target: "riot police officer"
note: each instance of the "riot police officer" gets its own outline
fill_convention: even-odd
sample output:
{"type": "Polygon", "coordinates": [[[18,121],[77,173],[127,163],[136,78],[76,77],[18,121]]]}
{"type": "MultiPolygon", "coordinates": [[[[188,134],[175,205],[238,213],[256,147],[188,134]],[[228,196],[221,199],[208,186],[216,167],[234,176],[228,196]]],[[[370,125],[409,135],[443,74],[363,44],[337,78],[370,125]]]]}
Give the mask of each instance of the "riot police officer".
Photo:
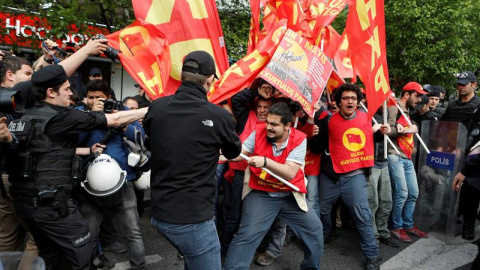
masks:
{"type": "Polygon", "coordinates": [[[88,112],[71,109],[69,101],[72,94],[67,75],[63,67],[59,65],[43,67],[32,76],[33,91],[38,102],[38,106],[28,109],[20,119],[12,121],[9,125],[9,131],[13,136],[4,136],[14,150],[14,154],[8,160],[9,180],[12,184],[11,193],[19,216],[25,220],[38,244],[39,254],[45,261],[48,269],[54,267],[64,253],[74,269],[84,269],[89,267],[94,244],[88,225],[78,211],[75,201],[71,199],[71,192],[75,178],[79,177],[78,170],[80,166],[75,166],[75,151],[78,141],[78,133],[94,129],[106,129],[110,126],[119,126],[133,122],[144,116],[146,109],[127,111],[106,115],[102,112],[88,112]]]}

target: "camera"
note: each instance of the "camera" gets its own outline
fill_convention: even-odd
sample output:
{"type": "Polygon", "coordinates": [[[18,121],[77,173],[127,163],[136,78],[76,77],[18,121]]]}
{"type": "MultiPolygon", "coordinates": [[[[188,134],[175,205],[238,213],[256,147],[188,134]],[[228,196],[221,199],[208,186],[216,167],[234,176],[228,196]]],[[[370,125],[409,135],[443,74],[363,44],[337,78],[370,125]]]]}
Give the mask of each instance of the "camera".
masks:
{"type": "MultiPolygon", "coordinates": [[[[105,50],[104,54],[108,57],[113,61],[117,58],[119,51],[119,50],[113,48],[113,47],[107,46],[109,47],[105,50]]],[[[98,39],[106,39],[106,37],[102,34],[97,34],[96,36],[92,37],[93,40],[98,39]]]]}
{"type": "Polygon", "coordinates": [[[112,100],[114,99],[109,99],[107,100],[102,100],[103,103],[104,101],[104,112],[107,113],[111,113],[115,110],[123,110],[123,105],[120,101],[112,100]]]}

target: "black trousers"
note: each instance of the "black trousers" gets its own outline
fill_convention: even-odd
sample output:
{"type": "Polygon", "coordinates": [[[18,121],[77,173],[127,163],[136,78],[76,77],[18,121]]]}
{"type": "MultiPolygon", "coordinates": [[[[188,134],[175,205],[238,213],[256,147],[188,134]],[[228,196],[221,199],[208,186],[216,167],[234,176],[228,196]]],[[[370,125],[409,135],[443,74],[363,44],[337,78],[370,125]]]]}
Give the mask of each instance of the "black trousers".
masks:
{"type": "Polygon", "coordinates": [[[468,181],[464,181],[461,189],[459,206],[463,215],[464,219],[464,225],[474,227],[476,219],[480,200],[480,191],[471,185],[470,185],[468,181]]]}
{"type": "Polygon", "coordinates": [[[88,269],[90,264],[93,248],[94,250],[94,242],[87,223],[80,214],[75,201],[69,200],[68,204],[69,208],[69,214],[62,218],[57,211],[50,206],[41,207],[37,207],[15,204],[17,213],[27,224],[34,238],[39,250],[39,254],[45,261],[47,269],[56,269],[58,263],[64,254],[68,259],[73,269],[88,269]]]}

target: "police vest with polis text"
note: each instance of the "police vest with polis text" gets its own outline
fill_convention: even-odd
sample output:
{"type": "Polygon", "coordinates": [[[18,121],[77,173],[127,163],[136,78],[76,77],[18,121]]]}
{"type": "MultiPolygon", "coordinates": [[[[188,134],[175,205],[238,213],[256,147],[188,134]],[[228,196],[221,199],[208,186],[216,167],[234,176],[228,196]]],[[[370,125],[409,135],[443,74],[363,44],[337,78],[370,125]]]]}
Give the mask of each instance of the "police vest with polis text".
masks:
{"type": "Polygon", "coordinates": [[[331,118],[328,125],[329,135],[329,148],[334,170],[337,173],[347,173],[358,169],[370,167],[374,166],[374,149],[372,125],[366,113],[357,110],[355,118],[347,120],[339,113],[334,114],[331,118]]]}
{"type": "MultiPolygon", "coordinates": [[[[267,135],[266,126],[263,122],[255,127],[255,139],[254,156],[264,156],[276,162],[284,164],[290,152],[301,144],[305,140],[306,135],[292,127],[291,126],[287,145],[283,151],[279,156],[274,156],[272,149],[272,144],[267,141],[267,135]]],[[[249,186],[253,189],[270,192],[287,192],[292,191],[292,189],[264,171],[262,168],[258,168],[250,167],[251,174],[250,177],[249,186]]],[[[306,193],[303,169],[299,169],[295,177],[290,180],[291,183],[299,188],[299,192],[306,193]]]]}

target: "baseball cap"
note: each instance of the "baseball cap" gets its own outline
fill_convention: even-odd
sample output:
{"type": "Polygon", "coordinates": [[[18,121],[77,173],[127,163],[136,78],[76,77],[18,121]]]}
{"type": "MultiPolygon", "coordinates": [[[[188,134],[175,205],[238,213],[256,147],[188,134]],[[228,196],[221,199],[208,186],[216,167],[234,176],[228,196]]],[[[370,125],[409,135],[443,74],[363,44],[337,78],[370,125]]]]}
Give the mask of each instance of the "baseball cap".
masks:
{"type": "Polygon", "coordinates": [[[427,93],[428,98],[429,97],[440,97],[440,91],[436,90],[433,90],[427,93]]]}
{"type": "Polygon", "coordinates": [[[213,74],[216,79],[217,79],[215,63],[213,57],[208,53],[204,51],[193,51],[186,56],[183,62],[182,71],[184,71],[209,76],[213,74]],[[192,61],[196,62],[199,66],[198,68],[194,67],[185,63],[188,61],[192,61]]]}
{"type": "Polygon", "coordinates": [[[421,101],[418,103],[417,104],[415,107],[416,110],[421,110],[424,106],[425,105],[429,103],[429,99],[426,95],[422,95],[421,97],[421,101]]]}
{"type": "Polygon", "coordinates": [[[427,92],[429,92],[433,90],[433,89],[432,85],[428,84],[424,84],[422,87],[423,90],[427,92]]]}
{"type": "Polygon", "coordinates": [[[102,75],[102,73],[100,69],[98,68],[92,68],[90,71],[89,75],[91,76],[97,74],[102,75]]]}
{"type": "Polygon", "coordinates": [[[446,93],[447,92],[445,88],[441,86],[433,86],[433,90],[436,90],[442,93],[446,93]]]}
{"type": "Polygon", "coordinates": [[[403,91],[415,91],[420,94],[424,95],[428,93],[424,91],[421,85],[419,83],[415,82],[409,82],[403,87],[403,91]]]}
{"type": "Polygon", "coordinates": [[[42,68],[33,74],[31,79],[33,86],[46,87],[53,87],[64,83],[69,79],[64,69],[61,65],[53,65],[51,66],[47,66],[42,68]]]}
{"type": "Polygon", "coordinates": [[[461,72],[457,77],[457,84],[465,85],[473,81],[476,82],[477,82],[477,78],[474,74],[473,72],[469,71],[463,71],[465,72],[461,72]]]}

